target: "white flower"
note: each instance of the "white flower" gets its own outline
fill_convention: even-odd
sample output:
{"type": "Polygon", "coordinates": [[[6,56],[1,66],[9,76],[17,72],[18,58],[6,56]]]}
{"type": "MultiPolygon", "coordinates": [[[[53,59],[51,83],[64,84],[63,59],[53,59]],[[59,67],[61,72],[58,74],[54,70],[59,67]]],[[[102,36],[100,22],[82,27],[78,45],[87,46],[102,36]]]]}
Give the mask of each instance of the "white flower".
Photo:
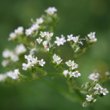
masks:
{"type": "Polygon", "coordinates": [[[15,51],[16,54],[19,55],[26,52],[26,49],[24,45],[22,44],[20,44],[16,46],[15,51]]]}
{"type": "Polygon", "coordinates": [[[13,40],[17,38],[19,36],[23,34],[24,28],[21,26],[20,26],[16,29],[15,30],[15,31],[11,33],[10,32],[9,39],[9,40],[13,40]]]}
{"type": "Polygon", "coordinates": [[[94,90],[100,90],[102,88],[100,84],[97,83],[94,88],[94,90]]]}
{"type": "Polygon", "coordinates": [[[92,32],[87,35],[89,39],[89,42],[96,42],[97,40],[96,36],[94,35],[97,33],[94,32],[92,32]]]}
{"type": "Polygon", "coordinates": [[[42,40],[43,41],[40,37],[36,39],[37,43],[40,44],[41,44],[42,40]]]}
{"type": "Polygon", "coordinates": [[[5,81],[5,80],[7,77],[7,75],[5,74],[0,74],[0,81],[5,81]]]}
{"type": "Polygon", "coordinates": [[[31,66],[34,66],[38,61],[37,57],[33,57],[30,53],[29,55],[25,55],[25,59],[27,59],[27,62],[31,64],[31,66]]]}
{"type": "Polygon", "coordinates": [[[64,44],[66,41],[64,36],[62,34],[61,37],[56,37],[55,45],[56,44],[58,45],[56,46],[64,45],[64,44]]]}
{"type": "Polygon", "coordinates": [[[29,36],[33,33],[33,30],[30,28],[29,28],[27,29],[26,29],[25,33],[28,37],[29,36]]]}
{"type": "Polygon", "coordinates": [[[29,36],[33,34],[33,32],[38,31],[39,27],[39,24],[35,23],[36,24],[33,24],[30,28],[26,29],[25,33],[28,37],[29,36]]]}
{"type": "Polygon", "coordinates": [[[56,63],[58,66],[62,61],[62,60],[58,55],[54,54],[52,58],[53,58],[53,63],[56,63]]]}
{"type": "Polygon", "coordinates": [[[10,51],[11,50],[5,49],[2,54],[3,57],[5,58],[9,58],[12,52],[10,51]]]}
{"type": "Polygon", "coordinates": [[[93,101],[94,99],[92,95],[86,95],[86,100],[89,102],[93,101]]]}
{"type": "Polygon", "coordinates": [[[76,43],[78,42],[79,38],[79,36],[74,37],[73,34],[67,36],[67,41],[72,41],[76,43]]]}
{"type": "Polygon", "coordinates": [[[75,72],[71,72],[70,77],[72,77],[72,76],[76,78],[81,76],[82,75],[78,72],[80,71],[73,71],[75,72]]]}
{"type": "Polygon", "coordinates": [[[31,67],[30,63],[25,64],[27,63],[23,63],[22,65],[22,69],[25,70],[30,69],[28,68],[32,68],[31,67]]]}
{"type": "Polygon", "coordinates": [[[42,45],[43,43],[43,45],[47,52],[48,50],[49,52],[49,42],[47,41],[43,41],[42,45]]]}
{"type": "Polygon", "coordinates": [[[63,74],[66,78],[68,74],[69,76],[69,71],[68,70],[64,70],[63,73],[63,74]]]}
{"type": "Polygon", "coordinates": [[[6,73],[7,76],[13,79],[14,79],[14,80],[19,78],[19,73],[20,75],[19,69],[15,69],[14,71],[10,71],[6,73]]]}
{"type": "Polygon", "coordinates": [[[37,25],[38,24],[42,24],[44,21],[42,17],[41,17],[37,19],[36,20],[37,25]]]}
{"type": "Polygon", "coordinates": [[[71,67],[69,68],[73,70],[77,68],[78,68],[78,64],[77,64],[73,61],[72,60],[68,60],[68,61],[64,63],[69,67],[71,67]]]}
{"type": "Polygon", "coordinates": [[[44,59],[40,59],[42,60],[39,60],[39,65],[43,67],[44,66],[46,62],[45,63],[44,59]]]}
{"type": "Polygon", "coordinates": [[[57,13],[57,9],[54,7],[50,7],[46,10],[45,11],[46,13],[50,15],[53,15],[56,11],[57,13]]]}
{"type": "Polygon", "coordinates": [[[105,88],[101,88],[100,90],[100,94],[104,95],[104,96],[108,94],[110,92],[105,88]]]}
{"type": "Polygon", "coordinates": [[[15,34],[18,35],[22,35],[24,30],[24,28],[20,26],[20,28],[19,26],[16,30],[15,28],[15,34]]]}
{"type": "Polygon", "coordinates": [[[53,33],[51,32],[42,32],[41,30],[40,35],[42,38],[46,38],[47,41],[50,41],[52,36],[53,36],[53,33]]]}
{"type": "Polygon", "coordinates": [[[13,31],[11,34],[10,32],[9,39],[7,40],[12,40],[16,39],[16,35],[13,31]]]}
{"type": "Polygon", "coordinates": [[[9,62],[9,60],[3,60],[1,64],[4,68],[5,67],[8,66],[9,62]]]}
{"type": "Polygon", "coordinates": [[[100,76],[100,74],[98,73],[91,73],[88,78],[91,80],[96,81],[98,81],[100,76]]]}

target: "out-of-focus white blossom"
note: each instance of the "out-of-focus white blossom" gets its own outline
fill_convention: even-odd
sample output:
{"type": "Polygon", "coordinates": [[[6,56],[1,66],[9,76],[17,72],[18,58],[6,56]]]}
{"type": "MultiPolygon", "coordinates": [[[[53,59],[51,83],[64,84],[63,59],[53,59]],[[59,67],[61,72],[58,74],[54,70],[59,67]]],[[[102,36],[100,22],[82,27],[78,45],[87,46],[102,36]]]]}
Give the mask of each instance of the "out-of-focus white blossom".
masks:
{"type": "Polygon", "coordinates": [[[73,34],[67,36],[67,41],[72,41],[76,43],[78,42],[79,38],[79,36],[74,37],[73,34]]]}
{"type": "Polygon", "coordinates": [[[24,28],[21,26],[17,28],[17,30],[16,28],[14,32],[10,33],[9,38],[9,40],[13,40],[17,38],[19,36],[23,34],[24,28]]]}
{"type": "Polygon", "coordinates": [[[0,74],[0,83],[2,81],[6,81],[4,80],[8,77],[7,76],[6,74],[0,74]]]}
{"type": "Polygon", "coordinates": [[[100,74],[98,73],[91,73],[88,78],[91,80],[96,81],[98,81],[100,77],[100,74]]]}
{"type": "Polygon", "coordinates": [[[36,20],[37,25],[38,24],[42,24],[44,21],[42,17],[41,17],[37,19],[36,20]]]}
{"type": "Polygon", "coordinates": [[[22,54],[26,52],[26,49],[24,45],[22,44],[18,44],[20,45],[17,45],[15,49],[15,53],[18,55],[22,54]]]}
{"type": "Polygon", "coordinates": [[[97,40],[96,36],[94,35],[97,33],[94,32],[92,32],[87,35],[89,39],[89,42],[96,42],[97,40]]]}
{"type": "Polygon", "coordinates": [[[91,95],[86,95],[86,101],[90,102],[94,100],[93,96],[91,95]]]}
{"type": "Polygon", "coordinates": [[[52,58],[53,58],[53,63],[56,63],[58,66],[62,61],[61,57],[57,56],[59,55],[54,54],[52,58]]]}
{"type": "Polygon", "coordinates": [[[14,71],[10,71],[6,73],[7,76],[15,80],[18,79],[20,74],[19,69],[15,69],[14,71]]]}
{"type": "Polygon", "coordinates": [[[46,62],[45,63],[44,59],[42,59],[38,61],[39,64],[42,68],[44,66],[46,62]]]}
{"type": "Polygon", "coordinates": [[[64,63],[69,67],[71,67],[69,68],[73,70],[77,68],[78,68],[78,64],[77,64],[73,61],[72,60],[68,60],[68,61],[64,63]]]}
{"type": "Polygon", "coordinates": [[[46,13],[50,15],[52,15],[56,13],[57,11],[58,10],[54,7],[50,7],[46,10],[45,11],[46,13]]]}
{"type": "Polygon", "coordinates": [[[40,44],[42,44],[40,43],[44,40],[40,38],[40,37],[36,39],[37,43],[40,44]]]}

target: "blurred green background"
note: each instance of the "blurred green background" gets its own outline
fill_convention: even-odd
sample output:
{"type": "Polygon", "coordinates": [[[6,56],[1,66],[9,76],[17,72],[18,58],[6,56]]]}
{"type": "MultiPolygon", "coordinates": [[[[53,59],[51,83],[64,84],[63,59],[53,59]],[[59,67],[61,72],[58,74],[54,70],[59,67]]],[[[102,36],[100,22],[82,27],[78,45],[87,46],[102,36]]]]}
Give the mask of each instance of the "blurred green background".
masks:
{"type": "MultiPolygon", "coordinates": [[[[21,26],[28,27],[30,23],[30,19],[32,18],[34,19],[40,16],[44,11],[46,9],[50,6],[55,6],[58,10],[58,14],[60,19],[55,33],[58,35],[63,34],[65,34],[63,35],[74,33],[72,34],[84,36],[88,33],[94,31],[95,31],[98,39],[98,42],[91,48],[79,59],[78,58],[78,62],[80,65],[80,71],[82,72],[84,80],[86,80],[88,73],[92,72],[92,71],[97,69],[97,68],[103,71],[103,70],[107,69],[108,70],[110,69],[109,64],[110,66],[110,45],[110,0],[0,0],[0,61],[1,63],[2,50],[6,47],[10,47],[11,45],[8,41],[7,39],[9,35],[9,33],[13,31],[16,27],[21,26]]],[[[45,79],[43,80],[26,82],[18,84],[12,85],[13,86],[8,85],[0,84],[0,110],[81,110],[86,109],[84,110],[89,110],[89,108],[82,108],[80,103],[74,102],[73,102],[64,97],[64,96],[56,89],[61,87],[57,87],[58,83],[56,83],[56,85],[54,80],[49,81],[45,81],[45,79]]],[[[110,110],[110,95],[98,100],[94,105],[94,106],[93,110],[110,110]]],[[[0,72],[1,74],[4,70],[0,65],[0,72]]],[[[63,83],[64,82],[59,82],[59,83],[63,83]]]]}

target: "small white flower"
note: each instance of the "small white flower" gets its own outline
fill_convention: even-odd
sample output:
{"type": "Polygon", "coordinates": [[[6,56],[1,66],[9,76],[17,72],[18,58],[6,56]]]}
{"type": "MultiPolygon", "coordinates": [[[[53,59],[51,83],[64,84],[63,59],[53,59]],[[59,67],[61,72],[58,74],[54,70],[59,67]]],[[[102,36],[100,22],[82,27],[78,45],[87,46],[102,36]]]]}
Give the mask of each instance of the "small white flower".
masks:
{"type": "Polygon", "coordinates": [[[4,68],[5,67],[8,66],[9,62],[9,60],[3,60],[1,64],[4,68]]]}
{"type": "Polygon", "coordinates": [[[29,36],[33,33],[33,30],[30,28],[29,28],[27,29],[26,29],[25,33],[28,37],[29,36]]]}
{"type": "Polygon", "coordinates": [[[40,59],[42,60],[39,60],[39,65],[43,67],[44,66],[46,62],[45,63],[44,59],[40,59]]]}
{"type": "Polygon", "coordinates": [[[72,76],[76,78],[81,76],[82,75],[78,72],[80,71],[73,71],[75,72],[71,72],[70,77],[72,77],[72,76]]]}
{"type": "Polygon", "coordinates": [[[28,37],[29,36],[33,34],[33,32],[38,31],[39,27],[40,26],[36,23],[34,24],[30,27],[31,28],[26,29],[25,33],[28,37]]]}
{"type": "Polygon", "coordinates": [[[104,96],[108,94],[110,92],[105,88],[101,88],[100,90],[100,94],[104,95],[104,96]]]}
{"type": "Polygon", "coordinates": [[[67,36],[67,41],[72,41],[76,43],[78,42],[79,38],[79,36],[74,37],[73,34],[67,36]]]}
{"type": "Polygon", "coordinates": [[[97,33],[94,32],[92,32],[87,35],[89,39],[89,42],[96,42],[97,40],[96,36],[94,35],[97,33]]]}
{"type": "Polygon", "coordinates": [[[50,7],[46,10],[45,11],[46,13],[50,15],[53,15],[56,11],[57,13],[57,9],[54,7],[50,7]]]}
{"type": "Polygon", "coordinates": [[[36,20],[37,25],[38,24],[42,24],[44,21],[42,17],[41,17],[37,19],[36,20]]]}
{"type": "Polygon", "coordinates": [[[98,73],[91,73],[88,78],[91,80],[96,81],[98,81],[100,77],[100,74],[98,73]]]}
{"type": "Polygon", "coordinates": [[[23,34],[24,28],[21,26],[20,26],[16,29],[15,30],[15,31],[11,33],[10,32],[9,39],[9,40],[13,40],[17,38],[19,36],[23,34]]]}
{"type": "Polygon", "coordinates": [[[45,50],[48,51],[49,51],[49,42],[47,41],[43,41],[43,43],[42,43],[44,47],[45,50]]]}
{"type": "Polygon", "coordinates": [[[22,35],[23,34],[24,28],[21,26],[16,29],[15,30],[15,34],[18,35],[22,35]]]}
{"type": "Polygon", "coordinates": [[[40,44],[41,44],[42,40],[43,41],[40,37],[36,39],[37,43],[40,44]]]}
{"type": "Polygon", "coordinates": [[[16,35],[13,31],[11,34],[10,32],[9,39],[7,40],[12,40],[16,39],[16,35]]]}
{"type": "Polygon", "coordinates": [[[53,58],[53,63],[56,63],[58,66],[62,61],[62,60],[58,55],[54,54],[52,58],[53,58]]]}
{"type": "Polygon", "coordinates": [[[53,33],[51,32],[42,32],[41,30],[40,35],[43,39],[44,38],[48,41],[50,41],[53,35],[53,33]]]}
{"type": "Polygon", "coordinates": [[[25,59],[27,59],[27,62],[31,64],[31,66],[35,66],[33,65],[37,64],[38,60],[37,57],[33,57],[30,53],[29,55],[25,55],[25,59]]]}
{"type": "Polygon", "coordinates": [[[63,73],[63,74],[66,78],[68,74],[69,76],[69,71],[68,70],[64,70],[63,73]]]}
{"type": "Polygon", "coordinates": [[[15,51],[16,54],[19,55],[26,52],[26,49],[24,45],[22,44],[20,44],[16,46],[15,51]]]}
{"type": "Polygon", "coordinates": [[[86,95],[86,100],[89,102],[93,101],[94,99],[92,95],[86,95]]]}
{"type": "Polygon", "coordinates": [[[5,74],[0,74],[0,81],[5,81],[5,80],[7,77],[7,75],[5,74]]]}
{"type": "Polygon", "coordinates": [[[10,50],[6,49],[2,52],[2,56],[5,58],[9,58],[12,52],[10,50]]]}
{"type": "Polygon", "coordinates": [[[15,79],[14,80],[19,78],[19,73],[20,75],[19,69],[15,69],[14,71],[10,71],[6,73],[8,77],[13,78],[11,79],[15,79]]]}
{"type": "Polygon", "coordinates": [[[73,70],[77,68],[78,68],[78,64],[77,64],[73,61],[72,60],[68,60],[68,61],[64,63],[69,67],[71,67],[69,68],[73,70]]]}
{"type": "Polygon", "coordinates": [[[62,34],[61,37],[56,37],[55,45],[56,44],[58,45],[56,46],[64,45],[64,44],[66,41],[64,36],[62,34]]]}
{"type": "Polygon", "coordinates": [[[30,63],[25,64],[27,63],[23,63],[22,65],[22,69],[25,70],[30,69],[28,68],[32,68],[31,67],[30,63]]]}
{"type": "Polygon", "coordinates": [[[100,84],[97,83],[94,88],[94,90],[100,90],[102,88],[100,84]]]}

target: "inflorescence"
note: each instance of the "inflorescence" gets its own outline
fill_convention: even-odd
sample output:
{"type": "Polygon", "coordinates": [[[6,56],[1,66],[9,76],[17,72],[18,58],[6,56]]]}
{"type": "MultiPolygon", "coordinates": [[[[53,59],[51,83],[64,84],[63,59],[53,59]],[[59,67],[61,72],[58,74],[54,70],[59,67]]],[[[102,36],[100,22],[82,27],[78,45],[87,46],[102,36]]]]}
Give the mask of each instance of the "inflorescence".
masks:
{"type": "MultiPolygon", "coordinates": [[[[17,45],[13,50],[9,49],[5,49],[2,54],[3,58],[2,65],[3,67],[7,68],[8,71],[2,74],[0,74],[0,81],[3,82],[7,81],[9,79],[17,80],[21,80],[25,76],[27,75],[22,73],[28,72],[37,74],[37,70],[41,70],[40,69],[48,74],[48,72],[45,68],[47,67],[49,63],[53,64],[56,69],[59,69],[56,67],[60,67],[62,72],[62,76],[64,76],[67,80],[70,79],[74,80],[82,76],[78,69],[79,65],[75,62],[73,58],[66,60],[58,53],[59,48],[64,46],[65,45],[69,45],[73,52],[73,57],[74,55],[76,56],[83,51],[92,44],[93,44],[97,41],[96,34],[95,32],[91,32],[87,34],[85,38],[81,38],[80,36],[76,36],[72,34],[65,36],[64,35],[56,36],[54,32],[54,28],[58,18],[57,15],[57,9],[54,7],[49,7],[46,11],[45,9],[45,14],[41,16],[41,17],[37,19],[32,21],[32,25],[29,28],[25,29],[21,26],[20,26],[11,33],[10,34],[8,40],[17,43],[17,45]],[[49,60],[48,60],[44,57],[45,55],[49,56],[49,60]],[[12,68],[12,70],[9,69],[12,68]]],[[[88,78],[89,81],[79,87],[78,89],[80,93],[83,97],[83,106],[86,106],[96,101],[99,95],[100,96],[104,96],[108,94],[109,92],[105,87],[104,89],[100,83],[101,78],[101,74],[97,72],[93,72],[95,73],[90,74],[88,78]]],[[[110,76],[109,72],[106,72],[105,76],[110,76]]]]}

